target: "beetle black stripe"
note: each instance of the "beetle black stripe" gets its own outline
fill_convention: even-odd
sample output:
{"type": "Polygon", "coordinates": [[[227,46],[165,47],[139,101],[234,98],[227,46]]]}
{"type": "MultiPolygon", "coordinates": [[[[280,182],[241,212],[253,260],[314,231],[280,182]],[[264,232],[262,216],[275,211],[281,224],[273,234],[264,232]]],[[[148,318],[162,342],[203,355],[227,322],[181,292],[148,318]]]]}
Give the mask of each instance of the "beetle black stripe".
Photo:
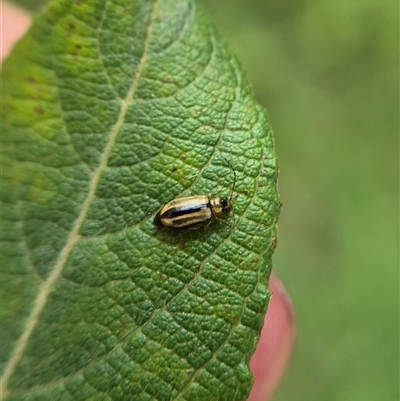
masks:
{"type": "Polygon", "coordinates": [[[171,208],[166,211],[161,215],[161,219],[173,219],[181,216],[188,215],[188,218],[190,218],[189,214],[198,212],[207,208],[210,208],[210,203],[195,207],[193,207],[193,206],[185,208],[186,207],[175,207],[171,208]]]}

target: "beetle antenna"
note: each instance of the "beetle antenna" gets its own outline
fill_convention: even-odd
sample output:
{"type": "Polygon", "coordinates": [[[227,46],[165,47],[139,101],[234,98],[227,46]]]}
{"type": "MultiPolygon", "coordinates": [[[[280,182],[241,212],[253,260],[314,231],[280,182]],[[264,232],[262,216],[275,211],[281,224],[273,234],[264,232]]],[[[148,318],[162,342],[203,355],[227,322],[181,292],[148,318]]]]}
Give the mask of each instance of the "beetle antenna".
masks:
{"type": "Polygon", "coordinates": [[[235,188],[236,182],[236,174],[235,170],[230,162],[224,157],[224,159],[228,164],[232,170],[234,175],[233,185],[232,187],[231,194],[229,200],[230,202],[232,199],[235,188]]]}

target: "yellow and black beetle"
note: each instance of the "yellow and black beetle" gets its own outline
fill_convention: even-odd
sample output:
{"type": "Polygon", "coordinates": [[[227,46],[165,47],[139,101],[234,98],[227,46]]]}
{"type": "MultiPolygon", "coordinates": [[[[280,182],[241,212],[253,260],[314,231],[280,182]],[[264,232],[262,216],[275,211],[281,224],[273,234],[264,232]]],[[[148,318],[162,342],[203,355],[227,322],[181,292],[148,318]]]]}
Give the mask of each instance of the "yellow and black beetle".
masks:
{"type": "Polygon", "coordinates": [[[233,171],[234,179],[231,194],[229,198],[223,197],[210,197],[206,195],[197,195],[174,199],[163,206],[156,215],[153,221],[154,225],[161,227],[165,227],[177,229],[190,228],[206,222],[225,214],[229,214],[232,209],[232,198],[236,182],[236,173],[231,164],[225,159],[233,171]]]}

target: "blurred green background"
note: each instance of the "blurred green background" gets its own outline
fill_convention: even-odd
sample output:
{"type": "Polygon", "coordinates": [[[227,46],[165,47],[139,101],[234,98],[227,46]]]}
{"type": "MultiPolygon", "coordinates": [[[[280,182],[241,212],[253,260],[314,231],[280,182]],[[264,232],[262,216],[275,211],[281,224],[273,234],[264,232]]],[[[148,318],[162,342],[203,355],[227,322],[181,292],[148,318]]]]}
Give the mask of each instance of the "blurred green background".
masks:
{"type": "MultiPolygon", "coordinates": [[[[399,395],[399,66],[399,3],[394,1],[369,0],[202,0],[205,9],[241,61],[252,83],[259,102],[267,108],[274,129],[280,166],[280,190],[283,206],[279,227],[279,243],[273,265],[292,297],[297,313],[299,330],[297,350],[287,376],[275,397],[274,401],[399,401],[399,395]]],[[[45,1],[19,0],[19,4],[34,9],[45,1]]]]}
{"type": "Polygon", "coordinates": [[[399,144],[399,93],[398,2],[376,0],[203,0],[208,13],[241,61],[253,85],[257,99],[267,108],[274,131],[281,174],[279,184],[283,206],[279,223],[278,247],[274,259],[274,268],[285,284],[292,297],[298,317],[298,345],[290,370],[274,400],[283,401],[399,401],[399,216],[398,212],[399,176],[398,154],[399,144]]]}

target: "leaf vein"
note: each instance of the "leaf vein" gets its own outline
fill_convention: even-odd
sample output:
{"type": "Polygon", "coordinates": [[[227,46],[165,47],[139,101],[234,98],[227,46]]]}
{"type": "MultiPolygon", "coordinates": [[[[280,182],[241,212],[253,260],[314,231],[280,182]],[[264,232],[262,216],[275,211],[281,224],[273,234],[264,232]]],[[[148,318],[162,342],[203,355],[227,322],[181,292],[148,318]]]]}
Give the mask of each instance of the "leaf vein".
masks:
{"type": "Polygon", "coordinates": [[[81,212],[67,241],[52,271],[40,289],[31,313],[28,318],[23,332],[17,341],[16,346],[8,362],[5,366],[0,382],[0,401],[7,395],[9,381],[22,357],[28,344],[30,338],[38,323],[40,315],[44,308],[51,291],[56,281],[60,276],[63,269],[72,250],[80,238],[80,232],[91,205],[95,197],[95,193],[101,177],[101,175],[107,166],[108,159],[121,127],[136,90],[141,73],[148,56],[150,41],[157,8],[159,0],[154,4],[149,25],[147,29],[147,36],[145,41],[143,54],[131,86],[125,99],[122,103],[120,113],[117,121],[111,133],[102,158],[99,165],[93,174],[89,189],[87,198],[83,204],[81,212]]]}
{"type": "Polygon", "coordinates": [[[114,86],[111,81],[107,68],[105,67],[103,55],[100,48],[100,33],[103,29],[103,26],[105,18],[107,5],[106,1],[103,9],[102,12],[101,20],[99,26],[99,27],[96,32],[96,36],[100,62],[106,76],[107,81],[110,86],[113,90],[114,94],[116,95],[117,99],[121,99],[120,95],[117,92],[114,86]]]}

